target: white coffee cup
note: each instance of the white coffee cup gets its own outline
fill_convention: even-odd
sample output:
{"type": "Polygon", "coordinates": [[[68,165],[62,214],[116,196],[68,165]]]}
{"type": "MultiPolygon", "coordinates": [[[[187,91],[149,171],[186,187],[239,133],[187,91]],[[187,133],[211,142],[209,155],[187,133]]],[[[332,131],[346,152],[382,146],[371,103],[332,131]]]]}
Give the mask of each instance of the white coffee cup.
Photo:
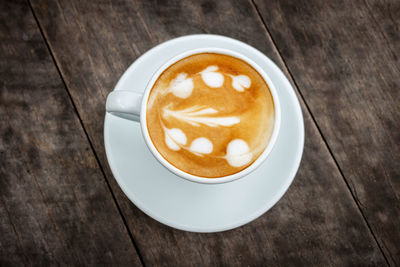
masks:
{"type": "MultiPolygon", "coordinates": [[[[143,94],[133,91],[129,91],[115,90],[108,95],[106,105],[106,111],[141,123],[141,130],[145,141],[150,151],[159,162],[169,170],[175,174],[190,181],[208,184],[213,184],[229,182],[244,177],[257,168],[268,156],[272,150],[277,138],[281,122],[281,111],[280,104],[276,90],[271,80],[265,72],[255,63],[240,53],[225,49],[217,48],[200,48],[186,51],[172,58],[154,73],[143,94]],[[234,174],[217,178],[209,178],[193,175],[185,172],[172,165],[159,153],[150,138],[146,122],[147,104],[151,89],[159,77],[167,68],[183,58],[200,53],[214,53],[228,55],[243,60],[253,67],[263,78],[268,85],[273,98],[275,110],[275,122],[273,132],[269,142],[267,146],[260,156],[250,165],[241,171],[234,174]]],[[[136,86],[133,83],[132,87],[136,86]]]]}

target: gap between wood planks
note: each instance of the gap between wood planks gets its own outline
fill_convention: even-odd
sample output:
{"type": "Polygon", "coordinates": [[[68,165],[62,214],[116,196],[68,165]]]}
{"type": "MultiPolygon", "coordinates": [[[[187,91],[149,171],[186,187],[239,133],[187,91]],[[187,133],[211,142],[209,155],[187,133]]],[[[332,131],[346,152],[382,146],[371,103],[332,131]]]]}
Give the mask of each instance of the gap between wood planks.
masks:
{"type": "Polygon", "coordinates": [[[329,153],[333,160],[352,197],[369,230],[373,237],[388,266],[390,266],[389,262],[369,223],[360,206],[361,204],[357,197],[356,189],[353,186],[353,191],[352,189],[335,157],[316,120],[299,87],[295,79],[287,65],[278,48],[265,22],[260,13],[254,0],[249,0],[249,1],[255,10],[266,32],[268,38],[270,38],[273,45],[286,70],[290,77],[289,77],[293,82],[307,110],[310,115],[312,120],[316,127],[324,143],[327,148],[329,153]]]}
{"type": "Polygon", "coordinates": [[[146,266],[143,259],[139,249],[128,226],[125,218],[118,203],[109,183],[107,179],[103,168],[101,164],[97,154],[92,143],[85,127],[67,86],[60,69],[56,60],[46,37],[45,36],[41,26],[32,6],[30,0],[27,0],[28,5],[32,13],[36,23],[40,31],[41,35],[48,50],[55,67],[65,89],[75,112],[79,120],[79,122],[82,128],[95,158],[98,166],[100,169],[107,186],[112,196],[112,198],[116,206],[121,217],[126,230],[135,249],[137,253],[142,266],[146,266]]]}

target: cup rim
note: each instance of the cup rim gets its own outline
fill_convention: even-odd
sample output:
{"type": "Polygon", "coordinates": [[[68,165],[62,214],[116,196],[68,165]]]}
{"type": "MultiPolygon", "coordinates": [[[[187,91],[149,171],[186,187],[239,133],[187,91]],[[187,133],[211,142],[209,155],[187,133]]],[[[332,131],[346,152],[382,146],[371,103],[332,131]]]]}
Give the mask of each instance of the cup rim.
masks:
{"type": "Polygon", "coordinates": [[[156,159],[166,168],[173,173],[187,180],[198,183],[207,184],[217,184],[230,182],[244,177],[256,169],[268,156],[272,150],[276,142],[280,128],[281,120],[281,107],[276,89],[272,81],[262,68],[258,66],[255,62],[238,52],[223,48],[209,47],[204,48],[199,48],[188,50],[173,57],[163,64],[152,76],[152,77],[148,83],[144,92],[141,106],[140,119],[141,131],[146,144],[156,159]],[[275,109],[275,122],[273,132],[267,146],[258,158],[246,168],[236,173],[221,177],[211,178],[194,175],[183,171],[173,165],[164,158],[156,148],[151,139],[148,130],[146,117],[147,113],[147,104],[151,89],[161,74],[169,67],[180,60],[193,55],[201,53],[213,53],[227,55],[243,60],[255,69],[262,77],[268,86],[272,96],[275,109]]]}

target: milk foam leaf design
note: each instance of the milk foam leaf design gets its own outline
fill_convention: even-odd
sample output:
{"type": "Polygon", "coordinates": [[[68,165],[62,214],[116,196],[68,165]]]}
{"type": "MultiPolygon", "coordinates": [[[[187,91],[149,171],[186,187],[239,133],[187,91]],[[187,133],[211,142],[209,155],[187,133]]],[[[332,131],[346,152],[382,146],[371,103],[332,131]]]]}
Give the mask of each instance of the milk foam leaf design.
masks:
{"type": "Polygon", "coordinates": [[[249,151],[249,147],[247,143],[244,140],[240,139],[234,139],[228,144],[227,148],[227,152],[225,158],[231,166],[236,167],[240,167],[245,165],[249,163],[253,157],[252,152],[249,151]]]}
{"type": "Polygon", "coordinates": [[[240,122],[240,118],[235,116],[227,116],[223,117],[207,116],[208,115],[214,115],[218,113],[218,110],[209,107],[199,106],[195,106],[182,110],[173,110],[169,108],[169,105],[163,108],[163,116],[166,117],[171,116],[175,118],[186,122],[194,126],[200,126],[200,124],[206,125],[212,127],[226,126],[225,127],[234,125],[240,122]]]}
{"type": "Polygon", "coordinates": [[[168,91],[172,92],[174,95],[180,98],[186,98],[190,96],[193,90],[194,86],[193,81],[191,78],[187,78],[187,73],[181,73],[177,75],[177,77],[173,80],[172,80],[169,86],[168,91]]]}
{"type": "Polygon", "coordinates": [[[165,142],[169,149],[176,151],[180,150],[181,146],[182,145],[186,145],[187,141],[187,138],[184,132],[181,130],[177,128],[174,128],[170,129],[164,128],[165,136],[165,142]]]}
{"type": "Polygon", "coordinates": [[[204,137],[200,137],[194,140],[193,140],[189,148],[190,151],[198,155],[203,156],[200,154],[210,154],[213,150],[213,143],[208,139],[204,137]]]}
{"type": "Polygon", "coordinates": [[[208,67],[207,68],[200,72],[203,80],[207,85],[208,86],[214,88],[220,87],[222,86],[224,81],[224,75],[218,72],[218,67],[213,65],[208,67]]]}
{"type": "Polygon", "coordinates": [[[249,77],[245,75],[240,75],[236,76],[231,76],[232,80],[232,85],[234,89],[240,92],[242,92],[246,89],[244,88],[249,88],[251,84],[251,81],[249,77]]]}

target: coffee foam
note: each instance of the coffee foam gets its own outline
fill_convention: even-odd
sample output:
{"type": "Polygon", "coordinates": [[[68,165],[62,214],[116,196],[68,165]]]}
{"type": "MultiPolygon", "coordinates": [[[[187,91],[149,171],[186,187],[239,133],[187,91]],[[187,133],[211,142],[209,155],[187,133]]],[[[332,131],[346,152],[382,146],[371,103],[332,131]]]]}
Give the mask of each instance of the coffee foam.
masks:
{"type": "Polygon", "coordinates": [[[251,152],[250,151],[248,144],[243,140],[239,139],[235,139],[228,144],[227,148],[227,152],[225,157],[230,165],[234,167],[240,167],[245,165],[249,163],[251,160],[253,156],[251,152]]]}
{"type": "Polygon", "coordinates": [[[223,85],[224,81],[224,76],[220,73],[216,71],[218,71],[218,67],[216,66],[210,66],[205,69],[206,70],[201,71],[201,76],[203,80],[204,83],[208,86],[214,88],[220,87],[223,85]]]}
{"type": "Polygon", "coordinates": [[[171,83],[168,89],[168,91],[172,92],[174,95],[180,98],[186,98],[190,96],[192,92],[194,86],[193,84],[193,80],[190,78],[186,78],[188,74],[184,73],[180,73],[171,83]]]}
{"type": "Polygon", "coordinates": [[[197,153],[201,155],[206,154],[210,154],[213,150],[213,143],[208,139],[204,137],[201,137],[194,140],[193,141],[190,146],[189,150],[193,152],[193,153],[197,153]]]}
{"type": "Polygon", "coordinates": [[[239,172],[254,162],[265,149],[272,134],[274,123],[274,107],[271,94],[267,85],[259,73],[244,61],[230,56],[210,53],[204,53],[191,56],[177,62],[164,71],[154,85],[150,93],[147,108],[147,125],[152,142],[163,157],[176,167],[188,173],[209,178],[221,177],[239,172]]]}
{"type": "Polygon", "coordinates": [[[227,126],[231,126],[236,124],[240,122],[240,118],[237,116],[233,116],[211,117],[206,115],[217,114],[219,111],[213,108],[210,108],[195,106],[182,110],[174,110],[170,109],[170,105],[169,105],[162,108],[162,114],[163,118],[167,118],[171,116],[182,121],[184,121],[194,126],[199,126],[202,124],[210,127],[227,126]]]}

